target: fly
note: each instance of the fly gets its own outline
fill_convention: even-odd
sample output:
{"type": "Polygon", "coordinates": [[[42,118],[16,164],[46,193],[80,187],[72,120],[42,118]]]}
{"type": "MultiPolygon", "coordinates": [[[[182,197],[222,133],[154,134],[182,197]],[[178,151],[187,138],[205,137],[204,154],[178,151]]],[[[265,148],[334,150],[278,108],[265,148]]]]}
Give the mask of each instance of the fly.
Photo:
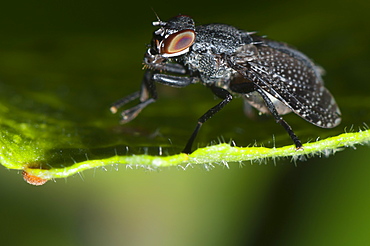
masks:
{"type": "Polygon", "coordinates": [[[141,85],[141,90],[125,97],[113,104],[111,108],[112,113],[116,113],[118,109],[129,102],[139,98],[139,104],[122,112],[122,118],[121,123],[126,123],[132,120],[147,106],[157,100],[157,95],[155,83],[159,83],[174,87],[182,88],[195,83],[200,83],[211,89],[210,90],[222,100],[199,118],[196,127],[183,150],[184,153],[191,153],[193,143],[202,125],[231,101],[235,95],[242,95],[246,105],[252,106],[262,113],[270,113],[274,118],[286,131],[298,149],[302,148],[302,143],[282,116],[288,113],[293,112],[314,125],[324,128],[333,128],[341,122],[340,111],[334,98],[325,87],[321,77],[322,69],[316,65],[304,54],[284,43],[271,40],[257,35],[253,32],[246,32],[229,25],[221,24],[212,24],[195,26],[193,19],[184,15],[179,15],[166,22],[159,20],[152,23],[159,28],[153,34],[152,42],[145,54],[143,62],[146,70],[141,85]]]}

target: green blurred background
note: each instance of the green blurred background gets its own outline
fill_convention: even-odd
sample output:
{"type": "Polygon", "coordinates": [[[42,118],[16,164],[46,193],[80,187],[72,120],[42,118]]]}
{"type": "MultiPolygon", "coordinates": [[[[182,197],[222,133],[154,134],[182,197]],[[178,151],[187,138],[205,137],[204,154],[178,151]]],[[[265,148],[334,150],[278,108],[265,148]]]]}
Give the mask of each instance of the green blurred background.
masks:
{"type": "MultiPolygon", "coordinates": [[[[307,161],[295,163],[285,160],[240,165],[230,163],[230,169],[218,165],[210,171],[197,167],[187,169],[171,168],[154,171],[127,169],[122,166],[110,166],[85,172],[66,179],[48,183],[41,187],[33,187],[24,182],[17,171],[0,170],[1,199],[0,220],[0,239],[3,245],[224,245],[366,245],[370,243],[369,229],[370,225],[370,171],[368,146],[359,146],[338,153],[329,158],[312,158],[307,161]]],[[[51,97],[49,103],[60,100],[71,107],[84,108],[97,114],[79,112],[74,115],[76,121],[97,121],[103,118],[113,125],[119,119],[108,112],[109,103],[137,89],[142,75],[141,59],[153,30],[151,23],[155,18],[152,7],[164,21],[178,13],[190,15],[200,24],[214,22],[227,23],[249,31],[258,30],[260,34],[292,44],[310,56],[326,70],[325,82],[342,108],[343,124],[334,130],[319,130],[293,115],[286,116],[293,121],[297,133],[305,141],[340,133],[345,129],[358,130],[369,118],[369,72],[370,62],[369,1],[244,1],[130,2],[109,0],[101,1],[44,1],[14,1],[1,4],[0,79],[1,84],[14,85],[20,91],[32,94],[48,91],[57,97],[51,97]]],[[[161,124],[166,135],[176,127],[184,139],[170,137],[174,145],[182,146],[193,128],[197,117],[215,103],[211,94],[199,85],[179,91],[160,87],[160,100],[141,114],[134,124],[139,126],[153,118],[152,132],[161,124]],[[200,104],[188,110],[177,110],[183,105],[194,100],[200,104]],[[181,120],[178,126],[172,124],[172,118],[181,120]]],[[[241,102],[234,102],[222,115],[214,117],[202,130],[199,141],[203,145],[219,137],[234,138],[239,145],[246,145],[260,139],[272,139],[272,133],[278,138],[286,133],[273,123],[256,123],[244,117],[241,110],[241,102]],[[246,138],[249,132],[253,132],[253,138],[246,138]],[[232,122],[222,122],[225,117],[232,122]]],[[[290,143],[284,137],[282,143],[290,143]]]]}

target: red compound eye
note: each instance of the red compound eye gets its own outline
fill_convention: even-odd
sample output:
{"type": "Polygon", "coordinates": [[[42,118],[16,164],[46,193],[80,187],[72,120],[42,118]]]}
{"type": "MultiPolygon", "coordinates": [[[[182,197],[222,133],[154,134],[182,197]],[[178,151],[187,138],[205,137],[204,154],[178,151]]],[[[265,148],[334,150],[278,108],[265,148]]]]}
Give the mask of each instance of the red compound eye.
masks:
{"type": "Polygon", "coordinates": [[[162,53],[169,54],[174,54],[183,51],[188,48],[194,43],[195,39],[195,33],[194,31],[190,29],[186,29],[176,33],[172,34],[166,39],[164,41],[162,45],[162,50],[161,48],[162,53]]]}

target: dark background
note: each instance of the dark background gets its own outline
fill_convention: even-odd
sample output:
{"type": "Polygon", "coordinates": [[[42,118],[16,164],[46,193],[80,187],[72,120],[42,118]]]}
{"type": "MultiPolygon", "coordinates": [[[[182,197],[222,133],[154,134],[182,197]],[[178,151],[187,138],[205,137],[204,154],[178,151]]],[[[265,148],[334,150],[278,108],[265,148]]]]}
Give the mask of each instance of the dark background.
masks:
{"type": "MultiPolygon", "coordinates": [[[[95,169],[40,187],[27,185],[16,171],[1,170],[0,241],[8,245],[365,245],[369,243],[370,212],[368,146],[358,146],[337,153],[329,158],[312,158],[305,162],[293,162],[281,160],[250,164],[230,164],[230,169],[219,166],[210,171],[195,167],[185,171],[175,168],[163,169],[158,172],[126,169],[122,166],[108,166],[105,170],[95,169]]],[[[163,20],[181,13],[192,16],[199,24],[215,22],[230,24],[249,31],[258,31],[262,35],[292,44],[311,57],[326,70],[325,83],[335,96],[343,114],[343,123],[335,130],[310,130],[316,128],[292,115],[287,116],[304,141],[339,133],[352,128],[356,131],[368,122],[369,110],[369,9],[368,1],[194,1],[181,2],[112,1],[15,1],[0,4],[0,79],[2,83],[15,84],[22,90],[35,91],[51,91],[72,105],[96,111],[96,115],[76,115],[76,120],[94,120],[107,117],[111,123],[118,120],[105,111],[111,102],[137,89],[142,73],[141,59],[153,30],[151,23],[155,18],[152,7],[163,20]]],[[[180,135],[188,136],[193,128],[196,118],[214,103],[212,95],[199,85],[179,91],[160,88],[161,100],[139,117],[135,124],[141,125],[150,118],[153,122],[164,124],[163,129],[175,127],[166,116],[183,119],[179,126],[180,135]],[[179,106],[196,99],[200,106],[178,112],[179,106]],[[175,110],[179,115],[169,114],[175,110]]],[[[264,125],[244,119],[238,102],[221,116],[215,116],[202,131],[198,141],[204,144],[221,136],[235,138],[240,145],[247,145],[257,139],[271,139],[274,133],[277,139],[285,133],[273,124],[264,125]],[[257,132],[250,138],[244,138],[249,132],[257,132]],[[232,122],[222,122],[230,117],[232,122]]],[[[185,136],[183,140],[172,140],[180,146],[187,140],[185,136]]]]}

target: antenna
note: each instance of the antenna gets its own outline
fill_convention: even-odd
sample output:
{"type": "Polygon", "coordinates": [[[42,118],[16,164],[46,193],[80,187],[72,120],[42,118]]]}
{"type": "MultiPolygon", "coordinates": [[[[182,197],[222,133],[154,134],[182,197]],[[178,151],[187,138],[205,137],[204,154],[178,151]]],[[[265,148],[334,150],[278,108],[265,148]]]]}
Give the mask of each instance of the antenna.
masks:
{"type": "Polygon", "coordinates": [[[161,21],[158,15],[154,9],[152,8],[151,8],[157,19],[157,21],[152,22],[152,25],[155,26],[163,26],[167,23],[162,21],[161,21]]]}

